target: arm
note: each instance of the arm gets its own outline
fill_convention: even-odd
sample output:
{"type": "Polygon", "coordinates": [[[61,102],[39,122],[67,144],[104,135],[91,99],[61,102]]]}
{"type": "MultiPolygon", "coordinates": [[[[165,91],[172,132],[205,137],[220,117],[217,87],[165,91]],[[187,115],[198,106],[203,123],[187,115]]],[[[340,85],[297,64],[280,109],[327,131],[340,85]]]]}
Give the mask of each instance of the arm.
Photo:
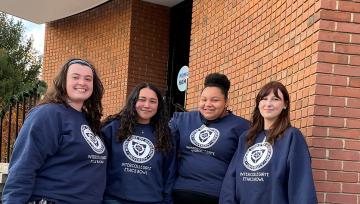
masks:
{"type": "Polygon", "coordinates": [[[8,176],[3,193],[3,204],[13,204],[26,203],[32,194],[38,169],[39,170],[45,162],[47,158],[55,153],[58,147],[58,139],[59,131],[57,122],[55,116],[42,108],[33,111],[26,120],[21,130],[15,143],[12,157],[10,163],[8,176]]]}
{"type": "Polygon", "coordinates": [[[310,204],[317,204],[317,200],[312,173],[311,164],[311,160],[307,145],[303,136],[299,130],[295,129],[291,134],[294,134],[291,144],[288,160],[289,171],[288,186],[288,191],[289,203],[297,204],[301,204],[305,203],[310,204]]]}
{"type": "Polygon", "coordinates": [[[173,185],[175,180],[176,170],[176,149],[174,144],[173,143],[173,147],[170,152],[166,153],[165,154],[164,167],[163,171],[164,187],[164,203],[167,204],[171,204],[173,203],[172,198],[172,193],[173,185]]]}
{"type": "Polygon", "coordinates": [[[236,151],[229,165],[223,181],[221,191],[220,193],[219,204],[234,204],[238,203],[236,197],[236,167],[238,163],[242,161],[239,157],[240,152],[241,148],[244,148],[244,145],[242,145],[242,138],[240,137],[245,137],[245,134],[244,134],[240,136],[238,146],[236,151]]]}

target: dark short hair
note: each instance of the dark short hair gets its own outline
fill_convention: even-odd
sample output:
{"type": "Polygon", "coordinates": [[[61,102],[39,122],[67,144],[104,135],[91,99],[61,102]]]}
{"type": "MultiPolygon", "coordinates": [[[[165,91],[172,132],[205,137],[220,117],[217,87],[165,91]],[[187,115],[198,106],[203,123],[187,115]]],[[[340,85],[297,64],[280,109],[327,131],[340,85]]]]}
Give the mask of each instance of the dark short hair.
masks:
{"type": "Polygon", "coordinates": [[[228,93],[230,86],[230,82],[226,75],[219,73],[211,73],[206,76],[204,83],[204,89],[207,87],[217,87],[221,90],[225,97],[225,99],[228,99],[228,93]]]}

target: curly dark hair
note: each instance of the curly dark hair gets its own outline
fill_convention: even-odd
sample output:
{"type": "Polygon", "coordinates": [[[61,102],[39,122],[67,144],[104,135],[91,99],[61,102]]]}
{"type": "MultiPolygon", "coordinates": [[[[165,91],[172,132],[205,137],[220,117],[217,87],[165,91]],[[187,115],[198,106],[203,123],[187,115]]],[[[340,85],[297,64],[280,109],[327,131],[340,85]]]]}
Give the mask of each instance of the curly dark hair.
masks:
{"type": "Polygon", "coordinates": [[[261,100],[272,92],[273,92],[275,96],[280,98],[278,94],[278,89],[283,95],[285,104],[287,108],[282,110],[279,116],[270,129],[268,135],[267,141],[273,145],[277,139],[283,136],[283,134],[288,127],[291,127],[290,118],[290,100],[288,92],[285,86],[279,82],[275,81],[271,81],[262,87],[258,94],[256,98],[256,105],[253,112],[252,117],[251,126],[248,133],[247,138],[247,146],[249,147],[254,144],[257,134],[264,130],[264,119],[260,112],[259,108],[259,104],[261,100]]]}
{"type": "Polygon", "coordinates": [[[100,135],[100,129],[102,113],[103,110],[101,101],[104,93],[104,88],[96,71],[93,65],[87,61],[82,59],[76,58],[72,58],[67,61],[63,66],[60,71],[54,79],[53,82],[53,87],[46,93],[44,99],[38,104],[40,105],[50,103],[62,104],[68,107],[70,106],[67,101],[68,97],[66,87],[66,81],[68,70],[70,65],[75,64],[79,64],[87,66],[91,68],[93,73],[93,91],[90,97],[86,100],[84,102],[82,109],[91,128],[94,133],[100,135]]]}
{"type": "Polygon", "coordinates": [[[204,89],[207,87],[217,87],[221,90],[224,95],[226,100],[228,99],[228,93],[230,86],[230,82],[226,75],[219,73],[211,73],[206,76],[204,83],[204,89]]]}
{"type": "Polygon", "coordinates": [[[135,127],[137,123],[138,117],[136,110],[136,103],[138,100],[140,91],[144,88],[149,88],[155,92],[158,100],[158,108],[156,113],[150,120],[150,124],[152,124],[155,128],[154,134],[156,139],[156,144],[155,146],[157,150],[166,152],[170,151],[172,145],[171,141],[171,137],[170,130],[168,126],[169,117],[168,116],[166,105],[162,97],[161,93],[159,89],[153,85],[149,83],[140,83],[134,88],[128,97],[127,101],[125,105],[119,113],[110,116],[105,119],[102,124],[104,125],[113,120],[117,119],[120,121],[120,125],[117,136],[118,142],[122,142],[130,137],[133,133],[135,127]]]}

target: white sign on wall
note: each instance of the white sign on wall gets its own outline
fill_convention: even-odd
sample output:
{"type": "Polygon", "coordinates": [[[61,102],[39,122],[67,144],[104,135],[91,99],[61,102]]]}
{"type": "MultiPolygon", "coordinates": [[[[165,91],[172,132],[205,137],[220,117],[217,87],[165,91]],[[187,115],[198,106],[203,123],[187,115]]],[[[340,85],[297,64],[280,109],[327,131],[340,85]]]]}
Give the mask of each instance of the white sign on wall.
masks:
{"type": "Polygon", "coordinates": [[[189,77],[189,68],[188,66],[184,66],[179,70],[177,78],[177,88],[178,86],[179,91],[184,92],[187,88],[187,81],[189,77]]]}

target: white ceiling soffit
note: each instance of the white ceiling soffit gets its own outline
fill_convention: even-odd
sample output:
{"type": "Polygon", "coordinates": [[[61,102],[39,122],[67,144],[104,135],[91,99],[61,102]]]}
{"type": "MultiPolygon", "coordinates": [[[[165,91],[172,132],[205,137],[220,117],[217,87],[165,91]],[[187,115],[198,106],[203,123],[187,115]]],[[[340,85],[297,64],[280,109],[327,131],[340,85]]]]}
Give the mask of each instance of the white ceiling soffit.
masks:
{"type": "Polygon", "coordinates": [[[0,0],[0,11],[32,22],[40,24],[53,21],[73,15],[87,10],[108,1],[109,0],[0,0]]]}
{"type": "Polygon", "coordinates": [[[185,0],[143,0],[143,1],[152,3],[165,6],[170,7],[174,6],[183,1],[185,0]]]}

